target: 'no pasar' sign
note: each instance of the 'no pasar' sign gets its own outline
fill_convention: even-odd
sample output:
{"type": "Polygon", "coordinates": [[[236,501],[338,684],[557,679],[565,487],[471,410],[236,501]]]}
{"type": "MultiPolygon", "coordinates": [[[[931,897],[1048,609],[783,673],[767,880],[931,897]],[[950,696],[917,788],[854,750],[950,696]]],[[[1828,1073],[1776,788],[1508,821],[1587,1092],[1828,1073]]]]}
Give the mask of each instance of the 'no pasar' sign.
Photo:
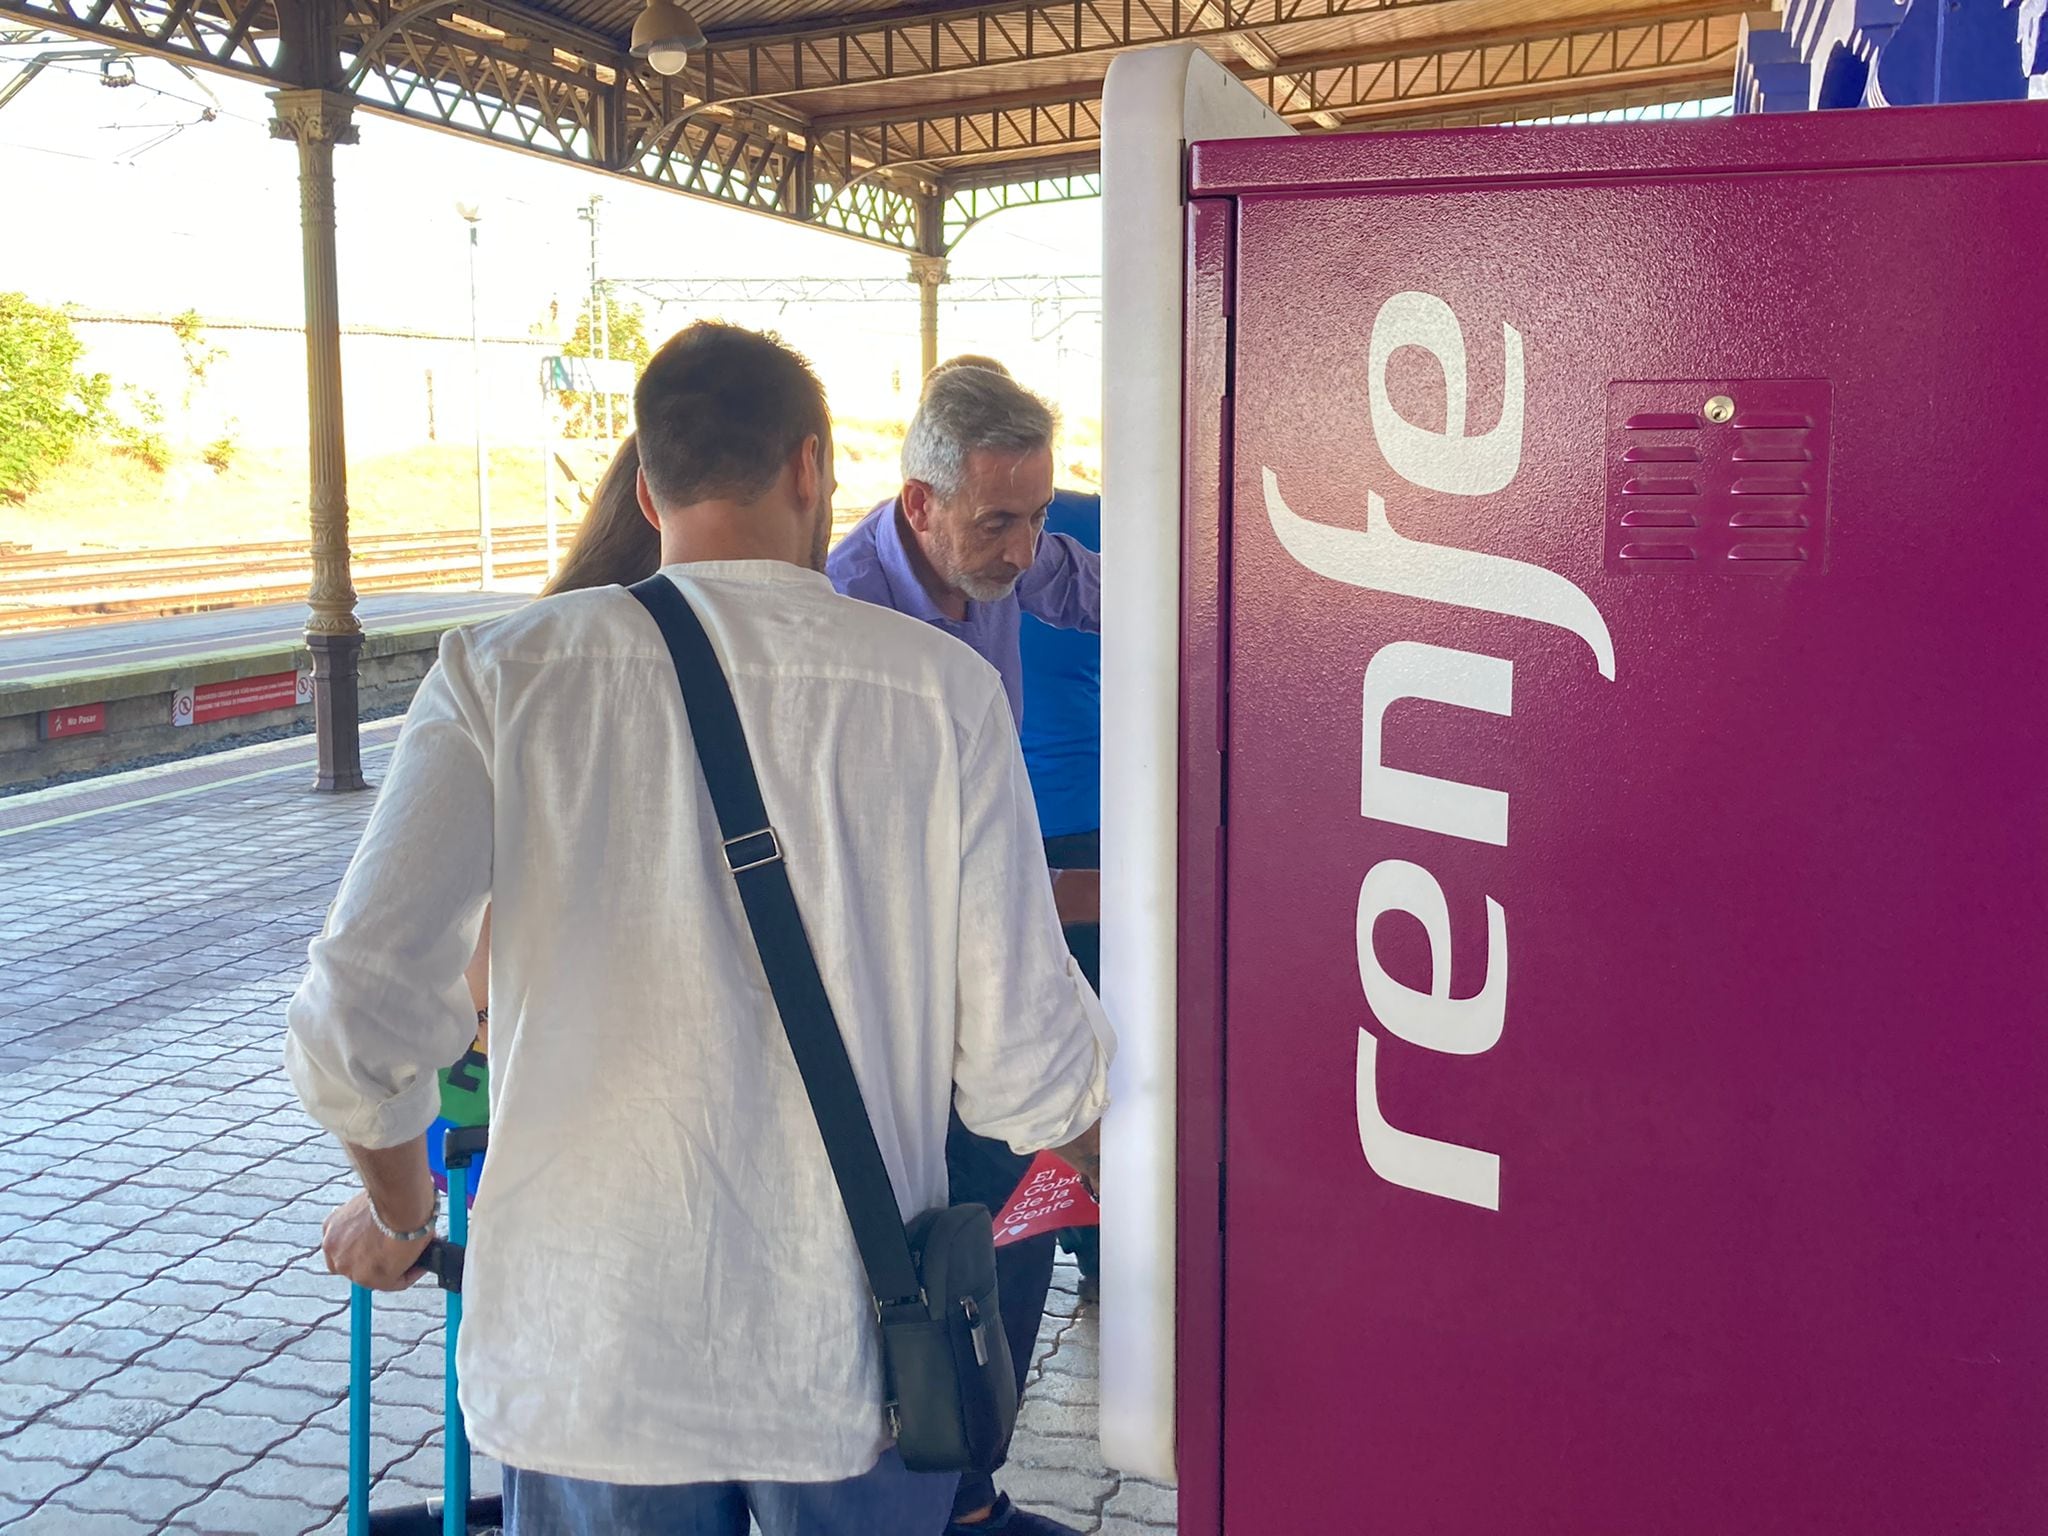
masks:
{"type": "Polygon", "coordinates": [[[1038,1154],[1011,1198],[994,1221],[994,1239],[997,1247],[1073,1227],[1099,1225],[1099,1206],[1076,1170],[1050,1150],[1038,1154]]]}

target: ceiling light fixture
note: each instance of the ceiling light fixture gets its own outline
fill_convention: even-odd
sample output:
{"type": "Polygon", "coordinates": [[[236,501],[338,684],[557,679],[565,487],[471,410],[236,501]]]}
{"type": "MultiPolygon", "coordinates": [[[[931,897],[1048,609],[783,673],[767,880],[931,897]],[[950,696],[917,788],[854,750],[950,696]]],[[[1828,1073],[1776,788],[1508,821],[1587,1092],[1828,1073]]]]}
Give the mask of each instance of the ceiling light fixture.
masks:
{"type": "Polygon", "coordinates": [[[647,0],[646,7],[633,25],[630,51],[634,57],[646,60],[655,71],[664,76],[676,76],[687,67],[690,52],[706,46],[707,40],[702,28],[689,11],[673,0],[647,0]]]}

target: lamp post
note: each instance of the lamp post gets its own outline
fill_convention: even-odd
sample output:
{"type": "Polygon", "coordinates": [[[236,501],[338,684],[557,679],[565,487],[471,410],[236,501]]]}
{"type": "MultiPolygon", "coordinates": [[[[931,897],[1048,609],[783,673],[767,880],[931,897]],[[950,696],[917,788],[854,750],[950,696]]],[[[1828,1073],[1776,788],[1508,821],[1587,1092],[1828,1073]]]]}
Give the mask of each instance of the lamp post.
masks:
{"type": "MultiPolygon", "coordinates": [[[[601,194],[593,194],[577,215],[590,226],[590,312],[588,335],[591,356],[608,363],[610,359],[608,297],[600,277],[600,222],[603,199],[601,194]]],[[[608,385],[594,394],[592,402],[592,430],[596,430],[600,414],[598,400],[602,401],[601,413],[604,435],[607,440],[616,440],[614,403],[608,385]]]]}
{"type": "Polygon", "coordinates": [[[472,203],[457,203],[457,212],[469,225],[469,274],[471,325],[472,387],[477,493],[480,588],[489,590],[494,578],[489,495],[489,477],[486,447],[477,274],[481,207],[472,203]]]}

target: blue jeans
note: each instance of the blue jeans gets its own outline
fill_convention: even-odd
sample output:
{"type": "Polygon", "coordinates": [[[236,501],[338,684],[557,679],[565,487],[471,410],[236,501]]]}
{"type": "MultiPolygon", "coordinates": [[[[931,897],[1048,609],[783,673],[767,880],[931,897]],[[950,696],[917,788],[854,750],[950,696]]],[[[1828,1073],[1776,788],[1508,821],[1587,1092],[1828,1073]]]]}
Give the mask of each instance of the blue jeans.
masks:
{"type": "Polygon", "coordinates": [[[951,1473],[912,1473],[892,1447],[868,1473],[841,1481],[810,1484],[774,1483],[713,1483],[655,1486],[607,1484],[504,1468],[505,1536],[749,1536],[749,1514],[767,1536],[939,1536],[949,1520],[957,1478],[951,1473]]]}

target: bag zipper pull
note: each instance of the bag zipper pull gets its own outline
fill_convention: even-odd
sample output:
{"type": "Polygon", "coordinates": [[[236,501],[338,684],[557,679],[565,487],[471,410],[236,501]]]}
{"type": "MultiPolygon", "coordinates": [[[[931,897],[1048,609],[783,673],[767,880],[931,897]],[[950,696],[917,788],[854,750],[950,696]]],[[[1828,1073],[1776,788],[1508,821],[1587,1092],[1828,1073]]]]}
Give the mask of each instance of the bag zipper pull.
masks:
{"type": "Polygon", "coordinates": [[[988,1363],[988,1354],[986,1340],[986,1326],[974,1301],[970,1298],[963,1300],[961,1304],[970,1328],[970,1336],[976,1359],[977,1365],[985,1367],[988,1363]]]}

